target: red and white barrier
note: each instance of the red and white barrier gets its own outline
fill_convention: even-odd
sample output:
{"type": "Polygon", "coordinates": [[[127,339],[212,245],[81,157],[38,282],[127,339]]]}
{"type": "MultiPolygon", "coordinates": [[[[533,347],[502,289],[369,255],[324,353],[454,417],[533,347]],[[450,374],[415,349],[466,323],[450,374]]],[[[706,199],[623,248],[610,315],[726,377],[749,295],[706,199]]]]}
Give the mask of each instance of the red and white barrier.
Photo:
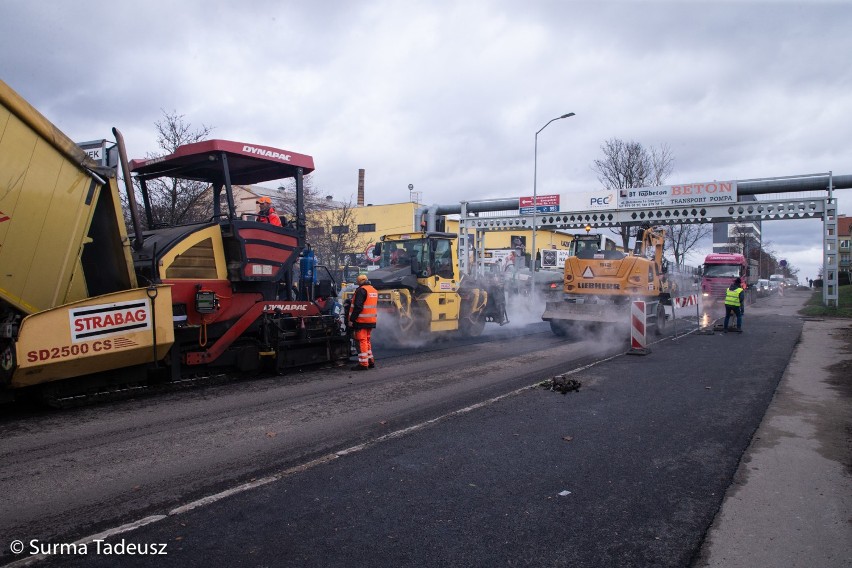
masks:
{"type": "Polygon", "coordinates": [[[646,335],[647,331],[646,301],[636,300],[631,303],[631,348],[629,353],[634,354],[648,354],[646,335]]]}
{"type": "Polygon", "coordinates": [[[701,327],[701,311],[700,298],[698,294],[693,294],[688,296],[674,297],[672,299],[672,317],[674,325],[674,336],[676,340],[678,337],[677,321],[678,319],[675,312],[675,309],[693,306],[695,307],[695,317],[700,329],[698,333],[704,334],[705,330],[701,327]]]}

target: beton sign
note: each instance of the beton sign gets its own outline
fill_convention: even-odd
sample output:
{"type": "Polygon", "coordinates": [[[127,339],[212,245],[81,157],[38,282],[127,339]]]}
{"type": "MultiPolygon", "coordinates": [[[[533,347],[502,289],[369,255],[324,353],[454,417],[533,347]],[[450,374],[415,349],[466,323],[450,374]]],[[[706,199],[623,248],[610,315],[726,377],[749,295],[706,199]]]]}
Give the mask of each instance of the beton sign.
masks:
{"type": "Polygon", "coordinates": [[[735,181],[729,181],[713,182],[639,188],[619,189],[618,208],[664,207],[671,206],[687,206],[729,204],[737,202],[737,185],[735,181]]]}

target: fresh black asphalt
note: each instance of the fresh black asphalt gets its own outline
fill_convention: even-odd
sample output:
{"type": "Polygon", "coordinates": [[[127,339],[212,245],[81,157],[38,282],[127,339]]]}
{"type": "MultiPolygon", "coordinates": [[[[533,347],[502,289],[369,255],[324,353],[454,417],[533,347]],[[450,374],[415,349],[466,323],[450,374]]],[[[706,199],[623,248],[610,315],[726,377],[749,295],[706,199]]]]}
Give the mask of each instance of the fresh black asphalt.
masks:
{"type": "Polygon", "coordinates": [[[744,333],[681,336],[652,345],[650,355],[617,357],[570,375],[583,384],[578,392],[563,394],[535,387],[469,412],[455,415],[401,437],[386,441],[274,482],[115,537],[108,542],[167,543],[167,557],[93,555],[53,557],[46,565],[67,566],[309,567],[504,566],[629,567],[690,566],[730,484],[738,464],[766,410],[801,333],[802,322],[796,317],[746,315],[744,333]]]}

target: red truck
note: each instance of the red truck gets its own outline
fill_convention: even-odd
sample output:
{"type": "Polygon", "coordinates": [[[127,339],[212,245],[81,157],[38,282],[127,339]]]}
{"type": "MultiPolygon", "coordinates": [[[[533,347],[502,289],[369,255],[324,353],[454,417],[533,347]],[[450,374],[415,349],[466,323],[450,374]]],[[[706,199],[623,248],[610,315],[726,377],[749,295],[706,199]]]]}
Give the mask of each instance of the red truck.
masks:
{"type": "Polygon", "coordinates": [[[715,253],[707,255],[704,262],[702,274],[701,289],[704,302],[723,302],[725,297],[725,291],[737,276],[742,279],[743,289],[747,288],[748,276],[748,265],[744,255],[736,253],[715,253]]]}

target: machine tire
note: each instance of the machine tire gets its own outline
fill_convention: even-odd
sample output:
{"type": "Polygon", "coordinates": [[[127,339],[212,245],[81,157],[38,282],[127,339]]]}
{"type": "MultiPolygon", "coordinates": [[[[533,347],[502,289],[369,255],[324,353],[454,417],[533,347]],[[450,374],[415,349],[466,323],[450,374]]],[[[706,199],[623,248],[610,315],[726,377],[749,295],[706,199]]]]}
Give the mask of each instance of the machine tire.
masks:
{"type": "Polygon", "coordinates": [[[654,331],[655,335],[660,336],[664,334],[667,328],[667,324],[665,308],[662,302],[658,302],[656,310],[656,323],[654,327],[654,331]]]}
{"type": "Polygon", "coordinates": [[[428,317],[415,309],[411,312],[413,317],[409,318],[405,318],[401,317],[397,314],[387,318],[381,317],[373,334],[374,342],[388,345],[394,347],[402,347],[412,343],[421,341],[426,332],[424,329],[424,322],[428,321],[428,317]]]}
{"type": "Polygon", "coordinates": [[[0,386],[8,385],[10,382],[16,366],[16,354],[15,345],[12,341],[0,340],[0,386]]]}
{"type": "Polygon", "coordinates": [[[570,326],[561,321],[555,320],[550,320],[549,322],[552,333],[556,336],[566,338],[570,336],[570,326]]]}
{"type": "Polygon", "coordinates": [[[410,334],[415,327],[416,322],[415,318],[399,317],[397,319],[397,324],[399,332],[405,335],[410,334]]]}
{"type": "Polygon", "coordinates": [[[465,337],[479,337],[483,332],[485,325],[485,320],[481,313],[476,315],[472,314],[467,316],[462,317],[459,323],[459,329],[465,337]]]}

